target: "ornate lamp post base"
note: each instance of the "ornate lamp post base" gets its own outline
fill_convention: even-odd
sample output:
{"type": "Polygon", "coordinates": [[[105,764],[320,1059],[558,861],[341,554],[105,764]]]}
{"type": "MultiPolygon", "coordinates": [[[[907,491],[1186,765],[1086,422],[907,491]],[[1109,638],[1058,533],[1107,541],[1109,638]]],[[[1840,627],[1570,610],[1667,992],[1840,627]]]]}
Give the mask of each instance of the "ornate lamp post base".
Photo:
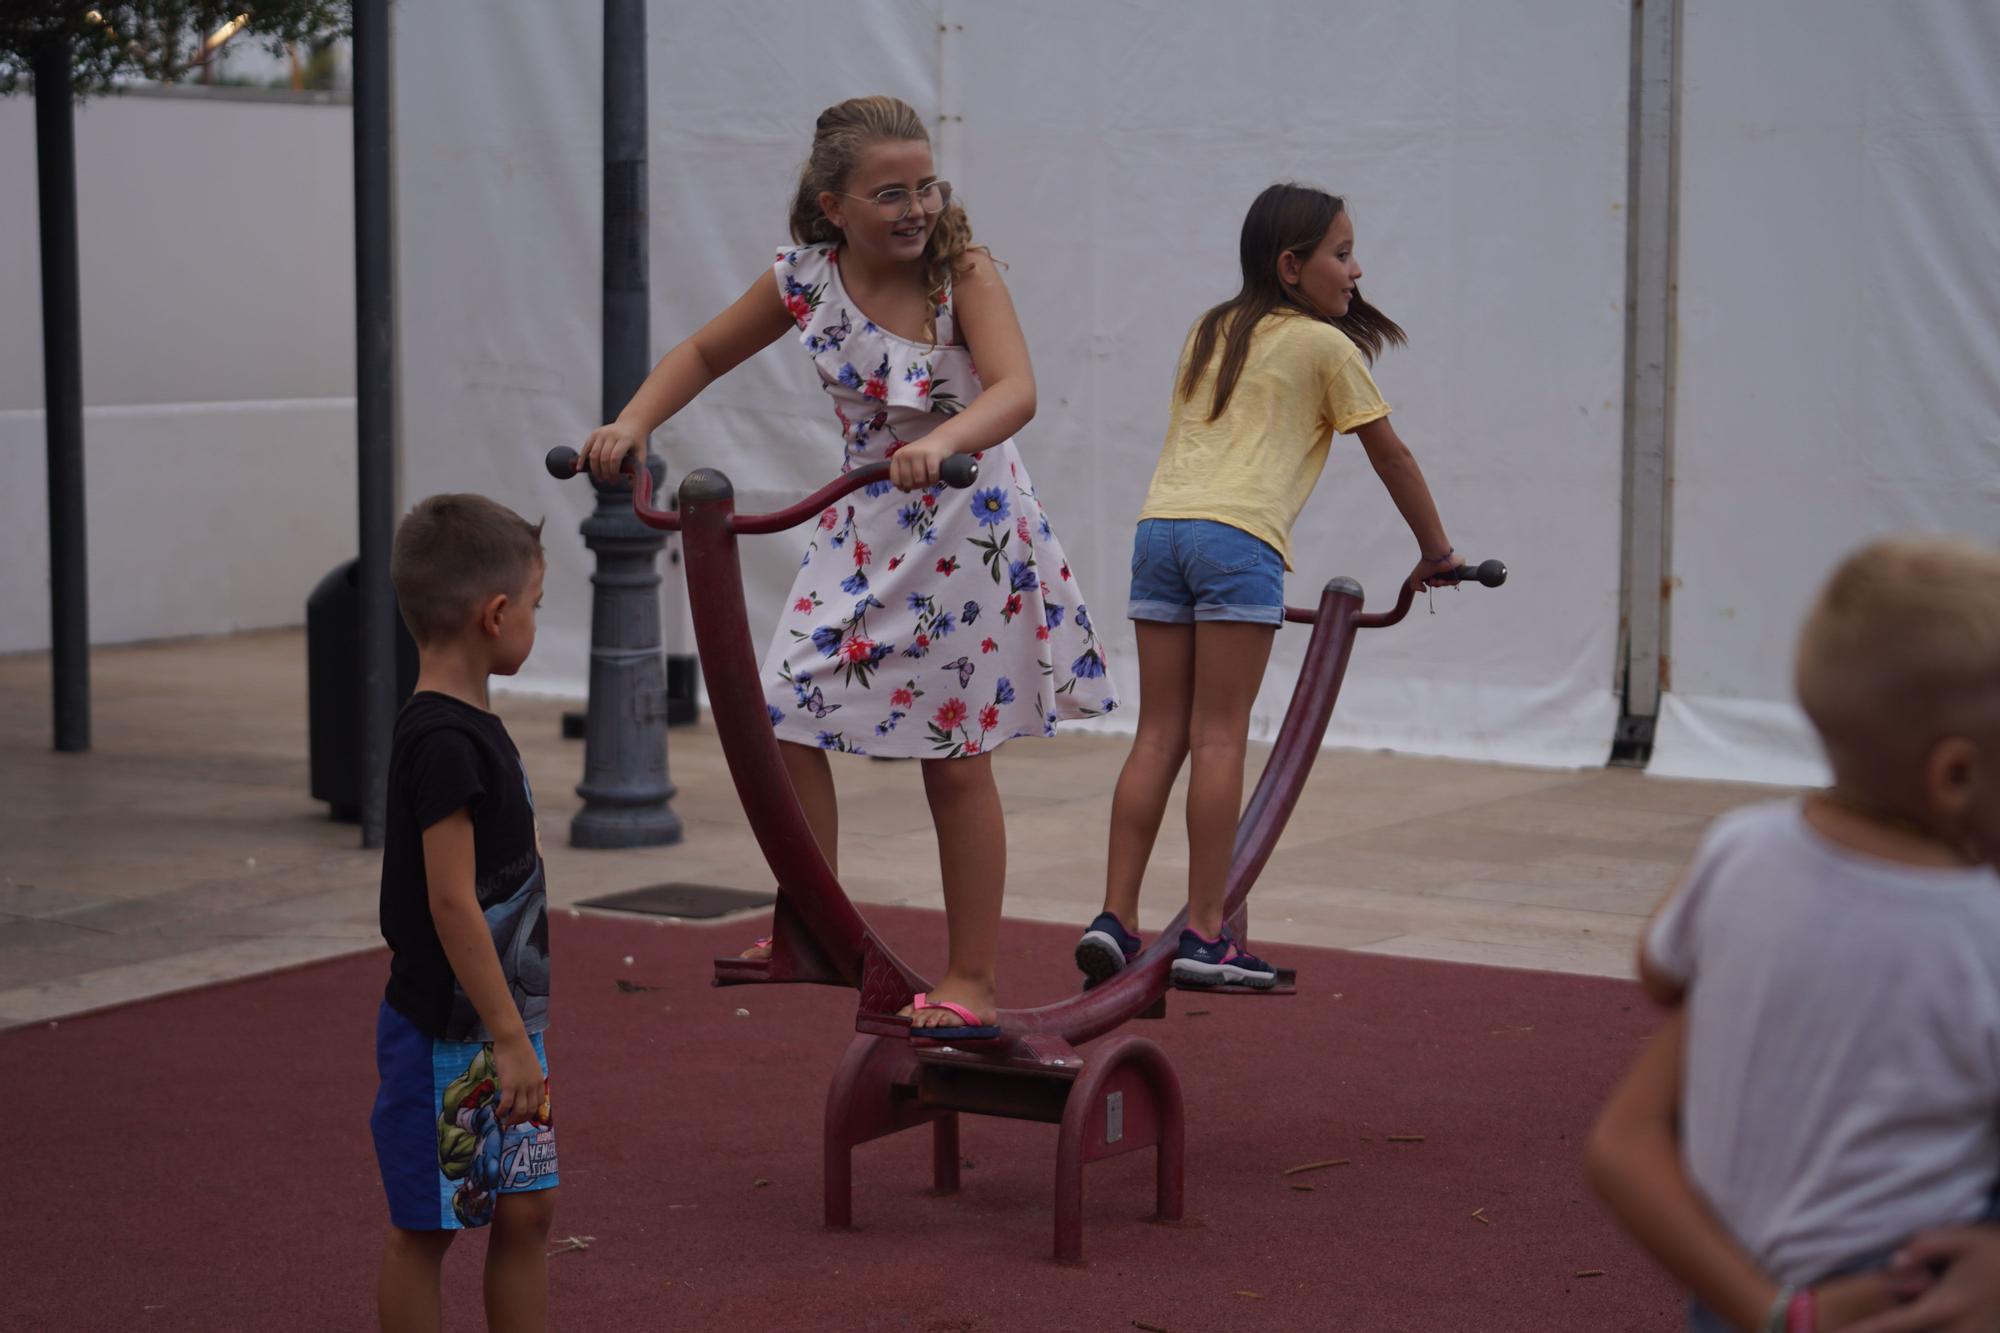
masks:
{"type": "MultiPolygon", "coordinates": [[[[596,556],[584,779],[576,790],[586,803],[570,824],[572,846],[595,848],[672,845],[682,840],[682,821],[667,803],[676,792],[668,778],[666,754],[667,691],[665,687],[657,560],[665,535],[643,526],[632,513],[629,487],[599,487],[597,508],[581,526],[586,545],[596,556]]],[[[664,472],[656,460],[649,460],[657,481],[664,472]]]]}

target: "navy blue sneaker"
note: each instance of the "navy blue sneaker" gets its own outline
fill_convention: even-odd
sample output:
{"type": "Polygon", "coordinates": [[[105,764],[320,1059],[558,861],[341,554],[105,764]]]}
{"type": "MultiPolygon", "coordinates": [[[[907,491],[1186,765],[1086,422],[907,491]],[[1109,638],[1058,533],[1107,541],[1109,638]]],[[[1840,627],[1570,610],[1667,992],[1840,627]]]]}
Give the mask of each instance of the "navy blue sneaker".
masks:
{"type": "Polygon", "coordinates": [[[1223,985],[1242,985],[1257,989],[1271,988],[1278,982],[1277,971],[1273,966],[1241,950],[1225,930],[1216,941],[1205,940],[1191,929],[1184,929],[1180,935],[1177,954],[1170,967],[1170,979],[1176,986],[1208,990],[1223,985]]]}
{"type": "Polygon", "coordinates": [[[1125,929],[1121,921],[1112,913],[1104,912],[1094,919],[1077,944],[1074,957],[1078,967],[1093,982],[1101,982],[1117,974],[1141,951],[1142,941],[1125,929]]]}

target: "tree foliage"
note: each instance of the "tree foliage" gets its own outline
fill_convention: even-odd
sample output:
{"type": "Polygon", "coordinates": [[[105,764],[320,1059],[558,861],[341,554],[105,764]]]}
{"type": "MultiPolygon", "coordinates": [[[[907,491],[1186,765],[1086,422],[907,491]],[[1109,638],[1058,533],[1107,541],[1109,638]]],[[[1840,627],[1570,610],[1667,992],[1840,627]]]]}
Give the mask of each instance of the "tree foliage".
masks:
{"type": "Polygon", "coordinates": [[[0,0],[0,95],[32,88],[35,56],[50,40],[67,43],[72,91],[79,97],[110,89],[121,79],[140,78],[174,83],[212,56],[204,43],[226,25],[243,20],[236,39],[261,38],[272,47],[348,33],[351,21],[351,0],[0,0]]]}

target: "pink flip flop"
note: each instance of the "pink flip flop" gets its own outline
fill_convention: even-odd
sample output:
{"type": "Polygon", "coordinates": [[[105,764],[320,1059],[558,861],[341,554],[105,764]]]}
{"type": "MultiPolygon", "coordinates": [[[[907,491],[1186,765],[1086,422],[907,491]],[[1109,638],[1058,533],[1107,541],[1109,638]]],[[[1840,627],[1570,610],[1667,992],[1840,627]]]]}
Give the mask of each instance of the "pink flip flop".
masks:
{"type": "Polygon", "coordinates": [[[928,1009],[943,1009],[964,1021],[961,1025],[911,1026],[910,1037],[911,1041],[942,1044],[953,1044],[997,1040],[1003,1035],[999,1025],[983,1023],[971,1010],[952,1002],[931,1000],[926,993],[919,992],[913,996],[913,1014],[928,1009]]]}

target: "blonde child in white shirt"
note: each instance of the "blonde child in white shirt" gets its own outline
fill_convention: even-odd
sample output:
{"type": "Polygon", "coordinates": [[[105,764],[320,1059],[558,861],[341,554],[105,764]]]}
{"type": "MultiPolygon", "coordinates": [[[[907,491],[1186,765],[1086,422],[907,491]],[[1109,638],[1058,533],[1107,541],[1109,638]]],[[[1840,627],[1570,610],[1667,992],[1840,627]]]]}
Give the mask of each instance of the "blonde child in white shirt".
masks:
{"type": "Polygon", "coordinates": [[[1790,1333],[1837,1329],[1923,1287],[1927,1274],[1885,1274],[1892,1251],[1922,1228],[1989,1220],[2000,1167],[2000,816],[2000,550],[1961,540],[1914,538],[1879,542],[1851,556],[1832,576],[1800,636],[1797,695],[1826,747],[1835,782],[1822,793],[1733,812],[1712,827],[1687,878],[1647,929],[1639,967],[1648,991],[1677,1009],[1607,1106],[1591,1143],[1592,1178],[1622,1221],[1693,1292],[1689,1329],[1758,1328],[1790,1333]]]}

